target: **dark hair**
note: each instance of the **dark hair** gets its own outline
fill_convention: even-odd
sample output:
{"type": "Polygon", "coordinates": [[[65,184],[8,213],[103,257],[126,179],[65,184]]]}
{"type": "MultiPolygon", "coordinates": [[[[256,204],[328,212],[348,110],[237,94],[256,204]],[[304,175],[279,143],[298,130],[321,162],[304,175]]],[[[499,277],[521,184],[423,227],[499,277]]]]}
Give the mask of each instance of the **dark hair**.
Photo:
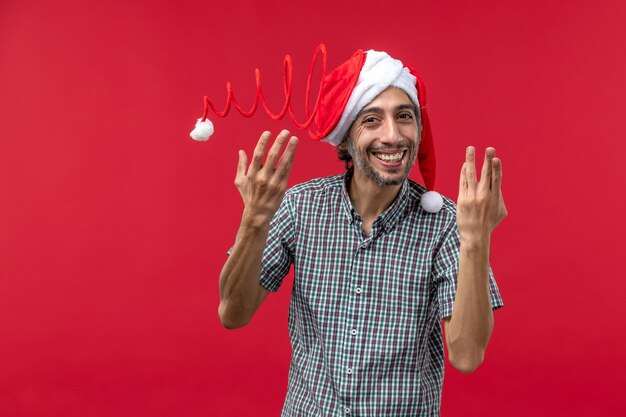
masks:
{"type": "MultiPolygon", "coordinates": [[[[340,143],[336,148],[337,150],[337,155],[339,160],[344,161],[345,167],[347,171],[352,165],[352,158],[349,152],[349,147],[348,142],[350,139],[347,132],[340,143]]],[[[416,116],[416,121],[418,129],[418,141],[421,137],[423,127],[422,123],[421,112],[419,108],[411,101],[413,108],[414,112],[416,116]]],[[[348,130],[348,131],[352,128],[352,124],[348,130]]]]}
{"type": "Polygon", "coordinates": [[[352,163],[352,158],[349,152],[348,147],[348,141],[350,140],[347,133],[346,133],[343,138],[340,144],[336,147],[337,151],[337,155],[339,160],[344,161],[345,168],[347,170],[351,167],[352,163]]]}

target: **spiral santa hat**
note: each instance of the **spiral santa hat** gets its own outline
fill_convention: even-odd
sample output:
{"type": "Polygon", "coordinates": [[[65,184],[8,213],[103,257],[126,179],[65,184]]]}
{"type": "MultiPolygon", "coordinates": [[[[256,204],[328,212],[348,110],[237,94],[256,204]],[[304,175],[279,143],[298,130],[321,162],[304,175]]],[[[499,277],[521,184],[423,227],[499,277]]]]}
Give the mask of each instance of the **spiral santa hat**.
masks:
{"type": "Polygon", "coordinates": [[[357,50],[349,59],[334,70],[326,75],[326,47],[321,43],[317,48],[311,62],[306,90],[305,107],[305,120],[299,123],[290,106],[292,83],[292,72],[291,57],[287,55],[284,62],[284,86],[285,102],[280,112],[274,113],[269,109],[262,93],[260,73],[256,68],[256,97],[251,109],[245,111],[235,100],[232,87],[229,81],[226,86],[227,96],[225,109],[221,111],[217,110],[211,101],[205,95],[203,117],[197,121],[196,126],[189,136],[196,140],[206,141],[214,132],[213,123],[207,118],[209,107],[219,117],[225,117],[233,105],[244,117],[250,117],[255,113],[260,102],[270,118],[280,121],[288,112],[296,127],[307,130],[312,140],[324,141],[336,146],[340,143],[354,121],[359,111],[390,86],[402,89],[420,110],[423,126],[418,151],[418,165],[428,191],[421,196],[421,205],[424,210],[435,213],[441,209],[443,202],[441,195],[433,190],[435,179],[436,163],[431,128],[426,108],[425,88],[421,79],[415,70],[384,52],[357,50]],[[322,78],[313,110],[309,111],[312,73],[319,55],[322,55],[322,78]]]}

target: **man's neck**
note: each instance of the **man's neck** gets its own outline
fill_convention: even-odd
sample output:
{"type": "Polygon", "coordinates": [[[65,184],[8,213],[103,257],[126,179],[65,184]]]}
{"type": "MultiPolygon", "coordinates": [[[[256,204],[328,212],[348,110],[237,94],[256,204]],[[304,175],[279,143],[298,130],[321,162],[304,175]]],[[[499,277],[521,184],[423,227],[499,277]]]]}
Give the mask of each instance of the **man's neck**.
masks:
{"type": "Polygon", "coordinates": [[[398,185],[382,186],[376,183],[372,180],[363,176],[359,171],[354,171],[349,186],[349,194],[352,204],[357,212],[363,220],[365,224],[371,225],[375,219],[391,205],[402,188],[402,184],[398,185]]]}

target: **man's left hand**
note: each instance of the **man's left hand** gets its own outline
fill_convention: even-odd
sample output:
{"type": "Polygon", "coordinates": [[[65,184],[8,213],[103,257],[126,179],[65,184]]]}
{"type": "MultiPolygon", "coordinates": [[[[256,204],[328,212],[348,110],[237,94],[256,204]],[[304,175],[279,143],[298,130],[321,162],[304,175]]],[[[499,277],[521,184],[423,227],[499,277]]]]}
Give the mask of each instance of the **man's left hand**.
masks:
{"type": "Polygon", "coordinates": [[[459,193],[457,203],[457,222],[462,242],[473,243],[488,241],[492,232],[499,223],[507,216],[507,212],[501,191],[502,175],[502,165],[501,160],[495,157],[495,149],[490,147],[486,149],[480,180],[478,181],[475,164],[475,148],[471,146],[466,149],[466,160],[462,167],[460,176],[459,193]]]}

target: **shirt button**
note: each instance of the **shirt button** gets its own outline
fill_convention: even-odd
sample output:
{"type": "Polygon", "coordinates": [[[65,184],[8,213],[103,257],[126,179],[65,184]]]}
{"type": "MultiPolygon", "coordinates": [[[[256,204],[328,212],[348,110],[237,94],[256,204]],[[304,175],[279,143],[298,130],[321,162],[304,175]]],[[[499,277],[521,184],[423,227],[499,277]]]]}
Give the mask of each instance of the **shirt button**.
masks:
{"type": "Polygon", "coordinates": [[[355,290],[355,291],[357,294],[361,294],[362,293],[362,289],[359,287],[358,286],[355,290]]]}
{"type": "Polygon", "coordinates": [[[353,371],[352,368],[347,368],[346,373],[347,371],[347,374],[351,375],[353,371]]]}
{"type": "Polygon", "coordinates": [[[346,414],[350,414],[351,410],[350,407],[345,407],[345,408],[344,410],[346,414]]]}
{"type": "Polygon", "coordinates": [[[357,330],[356,329],[352,329],[351,332],[352,335],[356,335],[357,334],[357,330]]]}

